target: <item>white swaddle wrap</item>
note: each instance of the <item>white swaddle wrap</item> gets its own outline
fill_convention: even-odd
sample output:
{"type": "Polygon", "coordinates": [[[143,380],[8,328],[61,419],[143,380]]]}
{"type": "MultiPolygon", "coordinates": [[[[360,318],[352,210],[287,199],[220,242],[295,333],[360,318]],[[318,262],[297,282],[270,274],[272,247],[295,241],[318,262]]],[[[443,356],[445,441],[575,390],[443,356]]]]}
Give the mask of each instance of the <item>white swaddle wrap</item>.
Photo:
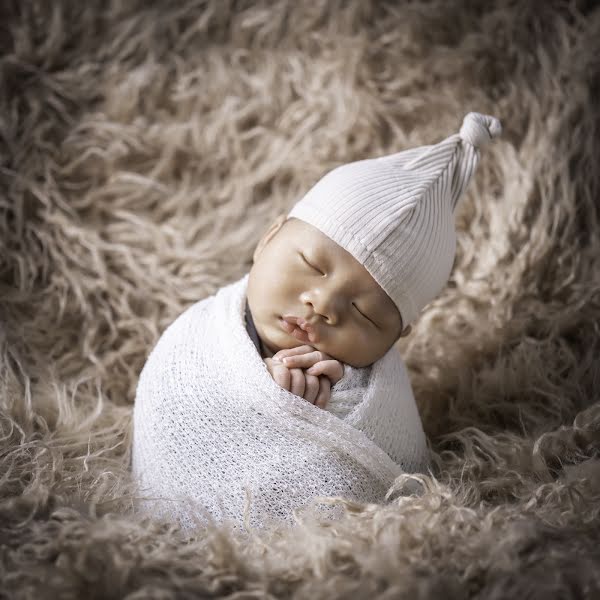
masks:
{"type": "MultiPolygon", "coordinates": [[[[248,274],[188,308],[166,329],[149,356],[139,378],[134,409],[132,472],[140,484],[143,510],[178,519],[183,527],[206,522],[204,508],[218,523],[226,518],[235,528],[241,528],[248,499],[249,526],[263,527],[271,520],[294,523],[292,511],[316,496],[340,496],[363,502],[381,502],[396,477],[404,472],[426,471],[429,459],[424,433],[405,366],[395,346],[370,367],[358,369],[346,365],[343,378],[332,388],[328,406],[323,410],[277,385],[249,336],[244,322],[248,274]]],[[[332,507],[323,505],[322,514],[331,516],[332,507]]]]}

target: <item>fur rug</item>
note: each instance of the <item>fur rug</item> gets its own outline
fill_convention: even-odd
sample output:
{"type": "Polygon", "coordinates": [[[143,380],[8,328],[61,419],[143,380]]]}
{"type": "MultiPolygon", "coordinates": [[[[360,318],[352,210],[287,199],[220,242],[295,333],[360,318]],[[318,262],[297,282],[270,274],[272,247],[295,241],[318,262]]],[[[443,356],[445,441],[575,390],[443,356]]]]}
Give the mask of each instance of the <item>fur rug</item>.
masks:
{"type": "Polygon", "coordinates": [[[597,598],[600,593],[600,114],[600,10],[595,2],[419,0],[415,2],[347,0],[288,1],[6,0],[0,10],[0,593],[2,598],[478,598],[597,598]],[[224,525],[186,537],[173,524],[141,518],[135,510],[136,489],[129,475],[132,407],[138,375],[159,334],[188,306],[249,271],[254,247],[271,220],[288,209],[319,177],[338,164],[440,140],[459,129],[463,115],[472,110],[501,118],[504,135],[487,149],[457,217],[458,250],[451,281],[399,345],[409,370],[435,461],[434,475],[419,477],[423,494],[400,496],[385,506],[344,503],[344,518],[332,528],[307,519],[294,528],[239,539],[224,525]]]}

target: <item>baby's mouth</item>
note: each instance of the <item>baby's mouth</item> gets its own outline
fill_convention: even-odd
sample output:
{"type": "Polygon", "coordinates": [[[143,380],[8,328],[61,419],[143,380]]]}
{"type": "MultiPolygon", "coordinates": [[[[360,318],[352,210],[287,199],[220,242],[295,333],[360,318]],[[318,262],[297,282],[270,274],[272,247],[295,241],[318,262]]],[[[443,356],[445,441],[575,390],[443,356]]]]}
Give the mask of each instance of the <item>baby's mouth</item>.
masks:
{"type": "Polygon", "coordinates": [[[286,315],[278,319],[280,325],[283,330],[303,342],[318,343],[318,335],[313,326],[307,323],[304,319],[290,315],[286,315]]]}

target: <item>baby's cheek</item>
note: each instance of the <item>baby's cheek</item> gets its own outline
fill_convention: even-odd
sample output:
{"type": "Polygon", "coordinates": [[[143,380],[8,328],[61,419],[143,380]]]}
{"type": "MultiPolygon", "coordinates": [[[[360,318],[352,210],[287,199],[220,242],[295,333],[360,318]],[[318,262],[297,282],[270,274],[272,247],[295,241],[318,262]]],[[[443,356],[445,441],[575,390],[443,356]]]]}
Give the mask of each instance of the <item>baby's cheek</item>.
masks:
{"type": "Polygon", "coordinates": [[[371,334],[360,330],[348,334],[336,340],[330,344],[330,350],[323,348],[321,349],[326,352],[341,362],[347,364],[370,363],[374,361],[373,357],[380,353],[382,346],[382,340],[371,334]]]}
{"type": "Polygon", "coordinates": [[[331,343],[339,349],[346,348],[355,348],[359,346],[370,342],[370,338],[362,328],[348,326],[337,335],[332,336],[331,343]]]}

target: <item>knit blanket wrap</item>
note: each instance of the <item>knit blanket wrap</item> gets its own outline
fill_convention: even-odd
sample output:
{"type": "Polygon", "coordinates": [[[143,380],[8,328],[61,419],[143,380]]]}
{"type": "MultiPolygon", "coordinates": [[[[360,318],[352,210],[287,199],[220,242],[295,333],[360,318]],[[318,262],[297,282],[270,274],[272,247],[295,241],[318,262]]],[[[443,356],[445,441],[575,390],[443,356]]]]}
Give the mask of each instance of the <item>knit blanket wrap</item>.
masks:
{"type": "Polygon", "coordinates": [[[317,496],[338,496],[362,502],[382,502],[398,474],[426,470],[429,458],[424,433],[405,366],[395,346],[370,367],[356,368],[345,365],[343,378],[332,387],[328,405],[324,410],[284,389],[274,381],[244,326],[248,274],[188,308],[167,328],[151,352],[139,378],[134,407],[132,469],[143,497],[139,505],[142,510],[177,519],[182,527],[225,520],[236,529],[241,525],[261,527],[273,522],[294,524],[303,510],[316,511],[328,518],[335,518],[337,506],[308,502],[317,496]]]}

